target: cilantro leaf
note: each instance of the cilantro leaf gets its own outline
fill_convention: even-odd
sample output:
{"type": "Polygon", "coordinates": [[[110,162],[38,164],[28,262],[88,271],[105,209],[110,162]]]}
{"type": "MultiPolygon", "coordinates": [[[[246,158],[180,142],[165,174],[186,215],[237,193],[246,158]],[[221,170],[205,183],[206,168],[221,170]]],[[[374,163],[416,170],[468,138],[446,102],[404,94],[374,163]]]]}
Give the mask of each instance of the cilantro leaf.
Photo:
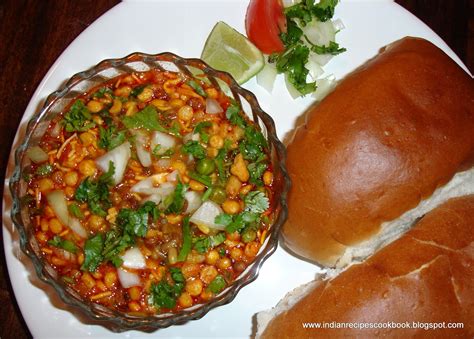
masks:
{"type": "Polygon", "coordinates": [[[191,251],[192,241],[190,226],[189,221],[189,216],[186,216],[183,220],[182,231],[183,237],[183,241],[182,246],[178,255],[178,261],[185,261],[190,251],[191,251]]]}
{"type": "Polygon", "coordinates": [[[198,172],[189,172],[188,175],[191,179],[195,180],[203,184],[208,187],[210,187],[212,184],[212,180],[210,176],[197,173],[198,172]]]}
{"type": "Polygon", "coordinates": [[[208,286],[208,290],[215,294],[219,293],[220,292],[225,288],[226,284],[226,282],[223,276],[221,275],[217,275],[211,282],[208,286]]]}
{"type": "Polygon", "coordinates": [[[114,125],[112,125],[107,128],[102,128],[104,127],[99,126],[99,140],[97,145],[101,148],[105,149],[109,151],[120,145],[126,140],[125,131],[117,131],[117,127],[114,125]]]}
{"type": "Polygon", "coordinates": [[[338,2],[338,0],[322,0],[318,3],[313,5],[311,9],[312,14],[316,17],[322,22],[324,22],[332,18],[334,14],[335,8],[338,2]]]}
{"type": "Polygon", "coordinates": [[[202,130],[205,128],[211,127],[212,125],[212,123],[208,121],[201,121],[203,122],[199,122],[194,129],[194,132],[199,134],[200,138],[202,142],[207,143],[209,140],[209,134],[202,130]]]}
{"type": "Polygon", "coordinates": [[[249,182],[255,185],[260,186],[264,183],[263,182],[261,178],[267,167],[267,164],[263,162],[256,162],[254,163],[250,163],[247,167],[250,174],[249,182]]]}
{"type": "MultiPolygon", "coordinates": [[[[282,33],[280,34],[280,38],[285,46],[286,47],[292,46],[293,44],[298,43],[303,35],[303,32],[301,28],[299,28],[295,21],[290,19],[287,19],[287,31],[286,33],[282,33]]],[[[278,55],[273,55],[272,58],[274,58],[278,55]]]]}
{"type": "Polygon", "coordinates": [[[110,261],[114,266],[119,267],[123,262],[119,255],[128,248],[135,244],[135,237],[116,227],[115,227],[109,231],[105,234],[105,241],[102,253],[103,258],[104,262],[110,261]]]}
{"type": "Polygon", "coordinates": [[[93,98],[103,98],[105,95],[106,94],[112,95],[113,93],[111,89],[107,87],[101,87],[93,94],[93,98]]]}
{"type": "Polygon", "coordinates": [[[149,219],[150,215],[155,221],[158,218],[159,212],[157,207],[155,203],[150,200],[135,210],[127,208],[122,208],[119,212],[117,216],[117,223],[124,231],[126,233],[132,236],[136,236],[143,237],[147,234],[149,219]]]}
{"type": "Polygon", "coordinates": [[[191,80],[187,82],[188,85],[196,91],[196,93],[203,97],[207,97],[207,94],[200,84],[193,80],[191,80]]]}
{"type": "Polygon", "coordinates": [[[70,204],[68,207],[69,214],[70,213],[75,217],[82,220],[84,217],[84,215],[78,204],[74,203],[70,204]]]}
{"type": "Polygon", "coordinates": [[[330,41],[328,46],[322,45],[313,45],[310,50],[318,54],[327,54],[336,55],[346,51],[346,48],[341,48],[338,43],[334,42],[335,41],[330,41]]]}
{"type": "Polygon", "coordinates": [[[244,140],[239,144],[240,153],[241,152],[244,159],[252,161],[256,161],[265,157],[264,151],[268,146],[267,142],[265,138],[261,132],[257,130],[254,126],[249,126],[245,128],[244,140]]]}
{"type": "Polygon", "coordinates": [[[98,234],[86,240],[84,247],[84,261],[81,267],[82,270],[85,270],[90,272],[94,272],[103,260],[102,252],[104,247],[104,240],[102,234],[98,234]]]}
{"type": "Polygon", "coordinates": [[[179,296],[184,288],[184,277],[181,272],[180,268],[171,268],[170,271],[173,282],[172,284],[167,282],[164,279],[157,283],[152,283],[150,287],[150,296],[148,300],[148,303],[158,308],[164,308],[171,309],[176,306],[176,301],[179,296]]]}
{"type": "Polygon", "coordinates": [[[330,54],[335,55],[343,52],[347,49],[339,47],[336,42],[331,41],[328,46],[320,46],[312,44],[303,33],[301,27],[305,27],[309,23],[314,20],[325,22],[333,17],[338,0],[322,0],[315,4],[313,0],[304,0],[296,4],[285,9],[285,14],[287,21],[287,31],[279,35],[285,47],[285,52],[271,54],[268,61],[276,64],[277,73],[285,73],[289,82],[303,95],[305,95],[315,91],[317,87],[316,82],[307,81],[308,77],[309,71],[306,67],[309,57],[310,52],[321,54],[330,54]],[[307,40],[309,46],[303,41],[303,37],[307,40]]]}
{"type": "Polygon", "coordinates": [[[76,253],[78,250],[77,246],[71,241],[69,240],[64,239],[57,235],[55,235],[52,239],[48,241],[48,244],[55,247],[63,249],[71,253],[76,253]]]}
{"type": "Polygon", "coordinates": [[[35,174],[39,176],[44,176],[48,175],[52,173],[54,169],[53,165],[49,164],[50,163],[46,163],[41,165],[36,169],[35,174]]]}
{"type": "Polygon", "coordinates": [[[245,211],[247,211],[255,213],[262,213],[268,209],[269,207],[269,201],[268,197],[266,197],[264,193],[260,191],[251,191],[246,195],[244,199],[245,207],[245,211]]]}
{"type": "Polygon", "coordinates": [[[257,223],[260,219],[259,214],[248,211],[244,211],[239,214],[235,215],[231,215],[223,213],[218,215],[215,219],[215,223],[223,225],[227,233],[232,233],[236,231],[240,232],[247,226],[251,223],[257,223]]]}
{"type": "Polygon", "coordinates": [[[277,71],[280,73],[286,73],[289,81],[302,95],[308,94],[316,90],[316,82],[306,82],[309,71],[305,66],[308,61],[310,50],[308,47],[301,43],[295,43],[278,57],[276,64],[277,71]]]}
{"type": "Polygon", "coordinates": [[[239,105],[235,102],[235,101],[230,104],[225,113],[227,118],[231,123],[240,127],[244,129],[247,124],[245,120],[245,119],[240,113],[241,110],[239,105]]]}
{"type": "Polygon", "coordinates": [[[82,132],[86,131],[95,126],[95,122],[91,121],[92,117],[90,112],[82,100],[76,100],[73,104],[69,110],[64,116],[64,120],[65,128],[67,132],[76,132],[74,131],[82,132]]]}
{"type": "Polygon", "coordinates": [[[312,20],[313,17],[316,17],[319,21],[324,22],[332,18],[334,14],[335,8],[339,0],[322,0],[315,4],[313,0],[304,0],[299,3],[289,7],[285,9],[285,15],[289,18],[295,18],[299,19],[303,27],[312,20]]]}
{"type": "Polygon", "coordinates": [[[114,163],[110,160],[108,172],[102,174],[97,181],[94,181],[89,177],[83,180],[75,191],[75,199],[82,203],[86,202],[92,213],[103,217],[107,215],[105,210],[110,207],[109,189],[113,184],[112,178],[115,171],[114,163]]]}
{"type": "Polygon", "coordinates": [[[136,97],[143,92],[143,91],[146,86],[144,85],[139,85],[135,86],[132,90],[131,89],[130,96],[135,97],[136,97]]]}
{"type": "Polygon", "coordinates": [[[183,209],[185,200],[184,196],[187,189],[187,185],[184,184],[179,181],[178,182],[174,191],[174,192],[167,197],[164,202],[165,213],[168,214],[174,214],[181,213],[182,209],[183,209]]]}
{"type": "Polygon", "coordinates": [[[202,159],[206,157],[206,151],[205,149],[198,141],[190,140],[183,145],[182,150],[184,153],[193,155],[196,159],[202,159]]]}
{"type": "Polygon", "coordinates": [[[144,128],[148,130],[154,130],[163,132],[167,132],[167,129],[162,126],[159,121],[158,116],[158,111],[153,105],[149,105],[140,111],[130,116],[126,116],[122,119],[122,123],[124,124],[127,129],[131,129],[144,128]]]}
{"type": "Polygon", "coordinates": [[[222,243],[226,240],[226,237],[225,232],[221,232],[214,235],[196,238],[194,240],[194,245],[193,247],[198,253],[203,254],[207,252],[210,248],[214,248],[222,243]]]}
{"type": "Polygon", "coordinates": [[[156,220],[159,212],[155,203],[148,201],[136,210],[128,209],[121,209],[117,217],[117,225],[107,232],[104,236],[100,233],[90,238],[86,241],[84,249],[85,259],[81,269],[94,272],[101,263],[109,261],[118,268],[124,261],[119,257],[121,253],[135,244],[135,240],[137,236],[141,237],[145,237],[148,227],[149,216],[156,220]]]}

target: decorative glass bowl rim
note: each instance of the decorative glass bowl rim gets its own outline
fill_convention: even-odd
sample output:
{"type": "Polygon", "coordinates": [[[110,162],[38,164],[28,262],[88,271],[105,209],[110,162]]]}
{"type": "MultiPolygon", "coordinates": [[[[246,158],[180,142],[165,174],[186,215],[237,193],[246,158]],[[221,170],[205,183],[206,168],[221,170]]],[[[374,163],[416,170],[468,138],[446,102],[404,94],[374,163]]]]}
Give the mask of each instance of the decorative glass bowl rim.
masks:
{"type": "Polygon", "coordinates": [[[100,324],[116,332],[131,330],[139,330],[148,332],[193,320],[199,319],[212,309],[230,302],[235,298],[240,289],[256,279],[263,264],[277,249],[280,230],[287,218],[288,211],[286,199],[290,186],[290,181],[286,168],[286,149],[277,136],[274,121],[269,115],[262,110],[254,94],[238,85],[231,75],[225,72],[215,70],[199,59],[193,58],[183,58],[169,52],[150,54],[134,52],[123,58],[109,59],[104,60],[87,70],[74,75],[58,90],[48,96],[40,110],[30,118],[27,124],[25,138],[15,152],[15,168],[9,184],[10,192],[13,199],[11,218],[19,234],[20,249],[32,260],[37,275],[40,280],[52,286],[63,302],[84,314],[96,323],[100,324]],[[30,142],[34,130],[37,125],[57,100],[64,98],[74,86],[91,78],[101,72],[111,68],[120,67],[133,62],[142,62],[148,64],[154,63],[150,68],[156,67],[155,62],[172,62],[180,71],[192,76],[187,65],[198,69],[208,77],[223,80],[228,86],[234,96],[239,95],[245,98],[250,105],[255,119],[260,118],[267,131],[267,141],[274,147],[279,172],[281,176],[281,191],[278,198],[279,208],[279,213],[267,237],[255,259],[247,268],[234,282],[208,302],[183,309],[175,313],[165,313],[147,316],[134,316],[119,312],[85,300],[67,291],[67,285],[55,279],[48,273],[42,260],[35,252],[28,238],[27,230],[22,219],[20,198],[19,194],[22,170],[22,161],[30,142]]]}

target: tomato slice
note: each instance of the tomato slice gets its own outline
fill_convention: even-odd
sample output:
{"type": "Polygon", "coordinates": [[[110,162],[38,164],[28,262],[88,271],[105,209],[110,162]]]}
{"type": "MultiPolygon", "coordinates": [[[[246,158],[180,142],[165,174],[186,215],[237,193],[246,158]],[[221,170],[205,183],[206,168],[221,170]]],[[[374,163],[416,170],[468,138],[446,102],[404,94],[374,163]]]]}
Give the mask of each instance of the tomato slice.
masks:
{"type": "Polygon", "coordinates": [[[281,52],[284,50],[284,46],[278,35],[282,32],[286,32],[286,18],[283,10],[283,6],[280,0],[250,0],[246,15],[246,30],[248,38],[265,54],[270,54],[276,52],[281,52]]]}

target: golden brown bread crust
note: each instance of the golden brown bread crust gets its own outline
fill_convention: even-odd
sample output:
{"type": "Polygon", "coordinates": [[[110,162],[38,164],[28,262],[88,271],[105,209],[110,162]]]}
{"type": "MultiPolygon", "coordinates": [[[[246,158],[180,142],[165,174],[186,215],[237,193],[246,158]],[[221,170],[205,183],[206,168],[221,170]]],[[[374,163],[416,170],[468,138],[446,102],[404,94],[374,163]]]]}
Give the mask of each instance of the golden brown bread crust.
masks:
{"type": "Polygon", "coordinates": [[[469,337],[474,336],[474,195],[452,199],[429,213],[411,230],[402,237],[378,252],[362,264],[353,265],[336,277],[319,285],[290,309],[273,318],[263,333],[263,338],[289,338],[358,336],[362,337],[381,336],[401,337],[424,336],[444,338],[451,338],[456,336],[469,337]],[[463,329],[440,329],[428,331],[424,329],[338,329],[304,329],[301,322],[325,322],[329,323],[334,322],[365,322],[369,323],[390,322],[410,322],[435,323],[461,322],[465,325],[463,329]]]}
{"type": "Polygon", "coordinates": [[[430,196],[436,188],[445,184],[460,169],[472,166],[474,151],[474,80],[439,49],[426,40],[414,38],[405,38],[391,45],[375,58],[343,80],[333,92],[309,113],[306,126],[298,129],[292,142],[288,147],[287,167],[292,181],[292,189],[289,196],[289,218],[283,229],[283,237],[288,248],[300,256],[327,266],[333,266],[346,248],[374,236],[380,229],[381,223],[397,218],[406,211],[416,207],[421,200],[430,196]]]}

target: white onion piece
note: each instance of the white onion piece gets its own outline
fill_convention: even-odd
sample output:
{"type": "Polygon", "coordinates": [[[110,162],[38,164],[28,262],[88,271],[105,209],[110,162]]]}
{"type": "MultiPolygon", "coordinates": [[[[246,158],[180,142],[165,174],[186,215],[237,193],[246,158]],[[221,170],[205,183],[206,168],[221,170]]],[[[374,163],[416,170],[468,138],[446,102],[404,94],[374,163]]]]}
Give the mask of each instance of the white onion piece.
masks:
{"type": "Polygon", "coordinates": [[[285,75],[285,84],[288,91],[292,98],[295,99],[301,96],[301,94],[291,83],[288,79],[288,76],[285,75]]]}
{"type": "Polygon", "coordinates": [[[335,41],[336,30],[333,23],[329,20],[325,22],[321,22],[318,20],[314,19],[303,28],[302,29],[304,34],[312,44],[328,46],[330,41],[335,41]]]}
{"type": "Polygon", "coordinates": [[[128,249],[122,256],[121,254],[121,258],[123,261],[122,266],[127,268],[138,269],[142,269],[146,267],[146,264],[145,259],[139,248],[135,247],[128,249]]]}
{"type": "Polygon", "coordinates": [[[337,19],[333,21],[333,25],[335,30],[337,31],[335,32],[338,32],[346,28],[345,27],[345,26],[341,19],[337,19]]]}
{"type": "Polygon", "coordinates": [[[169,182],[176,182],[178,180],[179,176],[179,171],[176,170],[170,173],[166,176],[166,180],[169,182]]]}
{"type": "Polygon", "coordinates": [[[60,123],[56,123],[54,127],[51,131],[51,136],[55,137],[59,136],[59,135],[61,131],[62,127],[60,123]]]}
{"type": "Polygon", "coordinates": [[[48,160],[48,155],[41,147],[37,146],[33,146],[27,150],[26,154],[30,160],[37,164],[44,162],[48,160]]]}
{"type": "Polygon", "coordinates": [[[147,136],[141,131],[138,130],[133,133],[135,137],[135,144],[138,158],[143,167],[150,167],[152,163],[150,151],[146,150],[144,145],[148,143],[147,136]]]}
{"type": "Polygon", "coordinates": [[[324,71],[319,63],[319,58],[318,60],[319,55],[315,54],[311,54],[308,59],[308,61],[305,66],[309,71],[310,76],[313,80],[317,80],[324,72],[324,71]]]}
{"type": "Polygon", "coordinates": [[[53,210],[56,216],[60,221],[64,225],[70,228],[75,233],[83,238],[87,238],[87,232],[78,219],[70,216],[68,210],[66,198],[64,192],[60,190],[58,190],[47,193],[46,196],[48,203],[53,210]]]}
{"type": "Polygon", "coordinates": [[[150,196],[143,200],[143,202],[150,201],[152,201],[158,204],[165,198],[169,195],[173,193],[175,189],[175,184],[170,182],[165,182],[160,185],[160,186],[147,189],[143,187],[143,189],[140,193],[146,194],[150,196]]]}
{"type": "Polygon", "coordinates": [[[70,217],[69,219],[69,223],[68,225],[71,230],[78,235],[83,238],[87,238],[87,232],[85,228],[84,228],[79,220],[73,217],[70,217]]]}
{"type": "Polygon", "coordinates": [[[298,3],[302,1],[300,0],[283,0],[282,3],[284,8],[289,7],[298,3]]]}
{"type": "Polygon", "coordinates": [[[139,276],[135,273],[130,272],[120,268],[117,269],[118,277],[119,281],[123,288],[129,288],[135,286],[141,286],[141,281],[139,276]]]}
{"type": "Polygon", "coordinates": [[[162,179],[165,174],[156,174],[140,181],[133,186],[132,186],[130,190],[135,193],[150,194],[156,193],[159,183],[162,179]]]}
{"type": "Polygon", "coordinates": [[[96,159],[96,163],[102,171],[107,172],[109,168],[109,162],[112,161],[115,167],[115,171],[113,176],[114,184],[116,185],[122,181],[125,170],[131,155],[130,144],[128,141],[106,153],[102,156],[96,159]]]}
{"type": "Polygon", "coordinates": [[[162,196],[159,194],[153,194],[147,197],[147,198],[143,200],[143,204],[144,203],[148,201],[151,201],[158,205],[162,200],[162,196]]]}
{"type": "Polygon", "coordinates": [[[223,112],[223,108],[220,105],[215,99],[207,97],[206,100],[206,108],[205,112],[209,114],[216,114],[221,113],[223,112]]]}
{"type": "Polygon", "coordinates": [[[163,198],[173,193],[175,189],[175,184],[170,182],[167,182],[163,183],[157,188],[156,193],[161,195],[163,198]]]}
{"type": "Polygon", "coordinates": [[[199,141],[199,137],[200,138],[198,133],[191,133],[193,132],[186,134],[183,138],[183,143],[185,143],[189,141],[199,141]]]}
{"type": "Polygon", "coordinates": [[[223,212],[219,205],[211,201],[205,201],[193,214],[190,219],[190,222],[194,223],[199,227],[201,231],[205,232],[206,229],[211,229],[224,230],[225,226],[215,223],[215,219],[218,215],[223,213],[223,212]]]}
{"type": "Polygon", "coordinates": [[[168,150],[174,147],[176,143],[176,141],[174,137],[168,134],[162,132],[156,131],[152,133],[151,140],[151,149],[154,150],[159,145],[158,151],[157,149],[156,154],[160,155],[165,153],[168,150]]]}
{"type": "Polygon", "coordinates": [[[335,76],[333,75],[327,76],[329,77],[319,79],[318,82],[318,86],[316,90],[312,95],[312,97],[319,101],[323,99],[326,96],[335,88],[337,81],[336,83],[335,76]]]}
{"type": "Polygon", "coordinates": [[[165,169],[170,167],[171,165],[171,160],[166,158],[161,158],[163,159],[159,159],[156,163],[156,165],[162,168],[166,168],[165,169]]]}
{"type": "Polygon", "coordinates": [[[194,191],[187,191],[184,195],[184,197],[187,202],[187,207],[185,211],[186,214],[191,213],[192,213],[198,209],[202,202],[200,194],[194,191]]]}
{"type": "Polygon", "coordinates": [[[257,83],[264,88],[267,92],[271,93],[273,90],[275,80],[277,75],[277,71],[275,66],[266,62],[264,68],[258,73],[257,74],[257,83]]]}

